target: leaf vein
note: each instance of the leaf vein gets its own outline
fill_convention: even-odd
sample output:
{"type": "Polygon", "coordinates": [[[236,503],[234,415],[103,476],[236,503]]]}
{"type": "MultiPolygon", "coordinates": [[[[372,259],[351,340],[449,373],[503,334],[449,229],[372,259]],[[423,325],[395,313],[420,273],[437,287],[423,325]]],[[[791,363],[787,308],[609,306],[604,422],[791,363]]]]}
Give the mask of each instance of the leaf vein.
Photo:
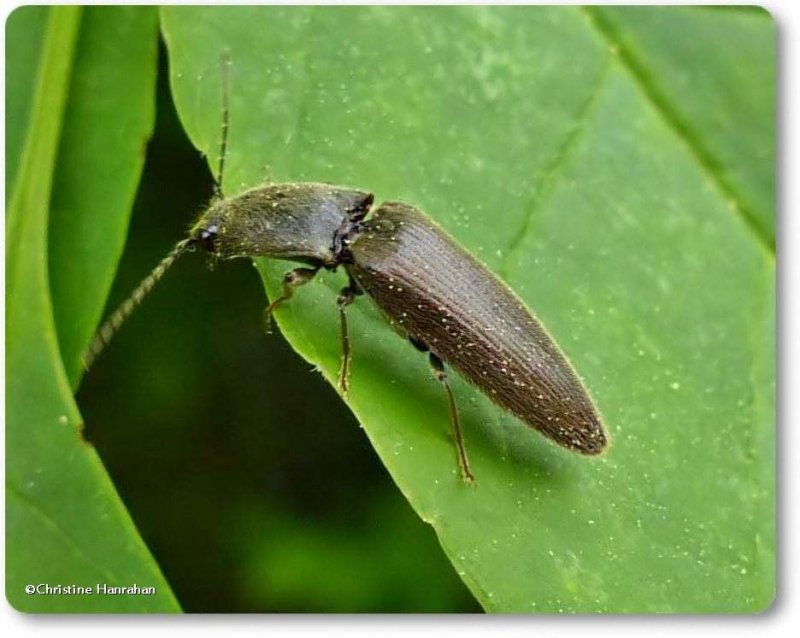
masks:
{"type": "Polygon", "coordinates": [[[541,209],[542,204],[552,191],[568,162],[573,155],[587,123],[609,76],[612,58],[608,57],[605,65],[598,75],[596,80],[587,97],[581,105],[575,116],[573,123],[556,152],[545,166],[539,178],[535,182],[526,206],[527,212],[520,228],[509,244],[502,262],[498,269],[498,273],[503,279],[507,279],[513,258],[521,248],[533,225],[533,220],[541,209]]]}
{"type": "Polygon", "coordinates": [[[744,223],[764,249],[771,254],[775,254],[775,242],[766,233],[759,223],[757,216],[745,202],[741,193],[723,174],[723,164],[703,142],[700,135],[695,132],[659,88],[656,81],[652,78],[645,65],[624,42],[619,29],[612,24],[597,7],[580,7],[588,18],[589,23],[610,48],[617,53],[621,66],[629,72],[635,83],[661,116],[669,128],[684,142],[695,159],[726,200],[731,203],[730,208],[744,223]]]}
{"type": "MultiPolygon", "coordinates": [[[[90,566],[105,577],[108,582],[123,585],[125,581],[105,566],[95,562],[73,537],[38,503],[27,495],[20,487],[9,481],[6,487],[7,491],[17,497],[28,509],[32,513],[41,520],[44,525],[56,533],[79,560],[90,566]]],[[[143,610],[147,608],[142,606],[143,610]]]]}

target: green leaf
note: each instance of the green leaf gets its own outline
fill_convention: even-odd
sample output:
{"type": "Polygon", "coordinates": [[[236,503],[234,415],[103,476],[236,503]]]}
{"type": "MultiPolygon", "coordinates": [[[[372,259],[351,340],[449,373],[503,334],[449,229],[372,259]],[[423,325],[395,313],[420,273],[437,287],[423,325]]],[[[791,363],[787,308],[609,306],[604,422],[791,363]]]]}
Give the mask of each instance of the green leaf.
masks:
{"type": "Polygon", "coordinates": [[[6,204],[11,196],[16,178],[27,130],[34,85],[30,78],[35,77],[39,62],[39,57],[43,35],[48,13],[47,6],[28,6],[16,8],[8,17],[5,30],[6,36],[5,47],[6,59],[14,61],[14,67],[6,66],[6,88],[5,113],[7,122],[13,122],[14,126],[6,126],[5,135],[6,204]]]}
{"type": "MultiPolygon", "coordinates": [[[[6,593],[11,605],[22,611],[174,611],[179,609],[168,587],[134,527],[93,448],[81,438],[81,423],[59,354],[48,281],[48,210],[58,147],[74,61],[84,45],[85,33],[81,27],[81,9],[77,7],[50,8],[31,105],[29,124],[16,186],[9,207],[6,262],[7,288],[6,341],[7,345],[6,466],[6,593]],[[93,587],[97,585],[155,587],[155,595],[127,596],[25,594],[25,586],[47,585],[93,587]]],[[[8,73],[16,73],[15,59],[7,60],[8,73]]]]}
{"type": "MultiPolygon", "coordinates": [[[[327,181],[370,189],[379,201],[402,200],[420,206],[511,285],[533,309],[574,362],[605,416],[613,446],[602,459],[588,459],[557,448],[458,379],[455,388],[478,487],[470,490],[459,480],[444,397],[421,355],[395,336],[366,298],[350,308],[354,363],[348,402],[398,486],[421,517],[433,525],[450,560],[487,611],[649,612],[758,611],[772,603],[775,585],[774,478],[774,257],[723,183],[630,65],[592,15],[581,9],[501,7],[215,8],[162,8],[162,29],[168,44],[174,100],[189,136],[215,168],[220,128],[221,57],[227,50],[231,57],[230,136],[224,187],[228,197],[267,179],[327,181]]],[[[334,384],[340,355],[335,294],[346,281],[340,272],[308,283],[276,317],[292,346],[334,384]]],[[[668,38],[673,18],[701,29],[705,13],[663,11],[662,38],[668,38]]],[[[772,48],[775,27],[756,12],[740,20],[772,48]]],[[[273,299],[288,264],[257,262],[273,299]]],[[[773,70],[767,65],[739,78],[754,100],[773,70]]],[[[711,76],[730,67],[698,57],[690,62],[711,76]]],[[[759,121],[750,132],[757,137],[770,127],[759,121]]]]}
{"type": "Polygon", "coordinates": [[[685,141],[737,210],[751,225],[758,238],[774,252],[775,235],[775,34],[771,16],[763,8],[710,8],[597,7],[589,9],[607,39],[615,46],[623,62],[635,76],[640,86],[657,105],[665,118],[685,141]]]}
{"type": "Polygon", "coordinates": [[[129,217],[144,161],[144,150],[153,127],[155,114],[155,82],[158,15],[153,7],[89,7],[84,14],[71,82],[53,187],[50,216],[50,277],[55,318],[61,352],[72,387],[76,387],[84,369],[81,358],[99,321],[126,238],[129,217]]]}

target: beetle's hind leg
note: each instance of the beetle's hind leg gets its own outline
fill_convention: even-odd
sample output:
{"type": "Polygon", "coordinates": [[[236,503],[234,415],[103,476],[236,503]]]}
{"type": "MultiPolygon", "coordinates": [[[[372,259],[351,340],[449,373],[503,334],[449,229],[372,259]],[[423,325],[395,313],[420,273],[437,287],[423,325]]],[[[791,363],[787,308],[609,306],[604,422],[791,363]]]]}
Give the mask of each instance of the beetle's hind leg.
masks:
{"type": "Polygon", "coordinates": [[[294,293],[294,289],[307,283],[312,280],[319,270],[320,266],[312,268],[297,268],[285,273],[283,280],[283,289],[281,295],[268,305],[263,314],[263,322],[264,328],[267,333],[271,333],[272,329],[272,315],[275,309],[290,299],[294,293]]]}
{"type": "Polygon", "coordinates": [[[456,448],[459,466],[464,483],[475,485],[475,478],[471,470],[460,426],[460,418],[455,400],[443,362],[437,355],[429,351],[427,345],[413,337],[408,337],[415,347],[423,352],[428,352],[430,365],[435,378],[444,386],[448,400],[454,441],[456,448]]]}
{"type": "Polygon", "coordinates": [[[348,381],[349,377],[351,356],[350,342],[345,308],[352,303],[357,296],[363,293],[351,276],[348,285],[342,289],[337,299],[340,317],[340,335],[342,347],[342,355],[340,368],[338,376],[338,387],[341,393],[346,396],[349,388],[348,381]]]}

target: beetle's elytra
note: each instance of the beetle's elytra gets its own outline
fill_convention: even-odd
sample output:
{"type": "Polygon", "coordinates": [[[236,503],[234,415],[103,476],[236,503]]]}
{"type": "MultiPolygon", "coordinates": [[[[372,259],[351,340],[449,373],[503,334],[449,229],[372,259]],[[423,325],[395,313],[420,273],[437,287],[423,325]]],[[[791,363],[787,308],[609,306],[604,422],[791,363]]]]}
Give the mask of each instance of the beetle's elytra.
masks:
{"type": "Polygon", "coordinates": [[[592,456],[605,450],[609,442],[598,413],[575,371],[536,318],[504,283],[470,254],[420,210],[401,202],[387,202],[372,210],[374,198],[370,192],[319,183],[278,183],[254,188],[232,198],[222,197],[221,188],[228,132],[228,58],[224,58],[223,123],[216,196],[185,238],[178,244],[99,329],[83,360],[88,368],[116,330],[179,255],[197,246],[220,259],[264,257],[304,263],[285,274],[282,293],[264,312],[268,319],[276,307],[289,301],[295,289],[311,280],[322,269],[335,270],[341,265],[349,277],[337,300],[340,315],[342,354],[338,388],[346,394],[350,362],[350,344],[345,309],[359,295],[369,295],[392,325],[417,348],[428,353],[433,372],[446,391],[460,469],[465,482],[474,482],[463,440],[456,403],[444,368],[447,363],[501,407],[566,448],[592,456]]]}

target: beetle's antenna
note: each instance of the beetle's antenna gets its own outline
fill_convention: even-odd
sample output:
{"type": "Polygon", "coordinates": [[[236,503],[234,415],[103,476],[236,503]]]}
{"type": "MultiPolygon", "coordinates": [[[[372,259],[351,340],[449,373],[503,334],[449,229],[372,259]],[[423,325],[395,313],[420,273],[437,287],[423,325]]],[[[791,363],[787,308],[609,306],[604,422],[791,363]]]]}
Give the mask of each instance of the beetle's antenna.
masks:
{"type": "Polygon", "coordinates": [[[83,356],[83,362],[86,369],[90,368],[96,359],[105,348],[123,323],[140,303],[179,256],[185,252],[192,244],[192,240],[187,238],[179,242],[141,282],[130,295],[98,329],[91,343],[83,356]]]}
{"type": "Polygon", "coordinates": [[[222,55],[222,114],[221,135],[218,162],[218,168],[215,180],[215,195],[222,198],[222,191],[225,163],[227,152],[228,135],[229,125],[229,100],[230,78],[230,69],[231,61],[229,52],[225,51],[222,55]]]}

